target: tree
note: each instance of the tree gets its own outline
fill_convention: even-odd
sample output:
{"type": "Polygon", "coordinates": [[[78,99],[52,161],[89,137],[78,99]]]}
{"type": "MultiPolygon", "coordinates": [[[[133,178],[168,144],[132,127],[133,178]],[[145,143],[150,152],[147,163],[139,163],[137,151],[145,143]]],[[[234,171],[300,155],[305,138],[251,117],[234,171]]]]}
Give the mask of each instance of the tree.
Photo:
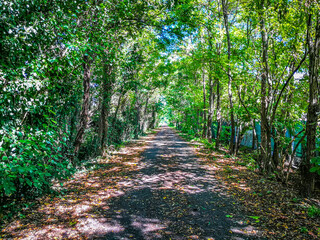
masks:
{"type": "Polygon", "coordinates": [[[307,145],[306,152],[306,157],[301,166],[302,180],[303,194],[310,195],[314,191],[315,177],[314,173],[310,173],[311,166],[311,160],[315,157],[316,143],[316,136],[320,107],[320,82],[319,78],[320,62],[320,19],[319,15],[320,11],[319,6],[313,2],[308,2],[307,17],[307,40],[309,56],[308,55],[309,64],[308,68],[309,86],[309,101],[307,117],[306,128],[307,145]]]}

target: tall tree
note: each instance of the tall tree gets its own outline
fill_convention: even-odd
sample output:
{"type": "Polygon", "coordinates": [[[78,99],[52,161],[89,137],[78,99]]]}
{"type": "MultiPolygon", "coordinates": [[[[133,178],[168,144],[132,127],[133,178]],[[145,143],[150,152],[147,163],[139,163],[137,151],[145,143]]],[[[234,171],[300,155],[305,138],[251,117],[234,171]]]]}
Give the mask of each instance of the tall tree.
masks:
{"type": "Polygon", "coordinates": [[[268,46],[267,31],[265,25],[265,0],[260,0],[258,4],[258,11],[259,15],[260,29],[262,48],[262,61],[261,84],[261,159],[262,165],[264,170],[271,171],[269,161],[270,161],[271,145],[270,147],[271,141],[271,130],[269,126],[268,115],[268,96],[269,92],[267,88],[269,79],[268,52],[268,46]]]}
{"type": "Polygon", "coordinates": [[[316,141],[316,136],[320,107],[320,81],[319,77],[320,63],[320,12],[319,5],[311,1],[307,4],[309,4],[307,22],[307,41],[309,53],[308,59],[309,61],[308,75],[309,79],[309,103],[307,116],[306,131],[307,140],[306,157],[302,164],[301,169],[302,176],[303,194],[310,195],[314,191],[315,177],[314,173],[309,173],[312,166],[311,163],[312,158],[315,157],[316,141]]]}
{"type": "Polygon", "coordinates": [[[230,112],[231,130],[230,142],[229,149],[231,154],[234,154],[235,146],[234,147],[235,132],[235,128],[234,109],[232,95],[232,80],[230,64],[231,64],[231,44],[229,28],[229,23],[228,16],[229,18],[228,7],[228,3],[226,0],[222,0],[222,5],[224,21],[225,28],[226,32],[227,42],[227,49],[228,61],[227,66],[228,84],[228,92],[230,108],[230,112]]]}

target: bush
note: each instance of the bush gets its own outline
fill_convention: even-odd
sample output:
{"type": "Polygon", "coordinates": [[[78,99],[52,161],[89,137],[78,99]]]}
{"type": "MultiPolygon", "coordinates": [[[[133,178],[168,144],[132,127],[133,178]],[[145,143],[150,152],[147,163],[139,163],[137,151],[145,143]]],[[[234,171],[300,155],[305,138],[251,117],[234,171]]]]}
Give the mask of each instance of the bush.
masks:
{"type": "Polygon", "coordinates": [[[320,217],[320,208],[319,208],[315,206],[312,206],[308,208],[308,216],[311,217],[320,217]]]}
{"type": "Polygon", "coordinates": [[[201,141],[205,146],[207,148],[211,150],[214,150],[215,148],[215,144],[214,139],[212,143],[209,142],[208,139],[204,138],[206,139],[202,139],[201,141]]]}
{"type": "Polygon", "coordinates": [[[258,165],[256,160],[254,158],[254,154],[252,154],[248,153],[250,154],[245,154],[241,157],[241,161],[239,160],[236,162],[240,165],[245,166],[249,169],[251,170],[255,170],[255,169],[259,168],[259,165],[258,165]]]}
{"type": "Polygon", "coordinates": [[[311,172],[316,172],[319,176],[320,174],[320,156],[316,157],[314,157],[311,161],[311,163],[315,166],[311,168],[310,171],[311,172]]]}
{"type": "Polygon", "coordinates": [[[47,130],[34,129],[29,127],[24,131],[19,131],[14,128],[2,128],[0,136],[0,148],[1,152],[0,165],[0,196],[3,200],[15,194],[15,197],[30,196],[36,196],[48,190],[52,183],[52,179],[64,179],[75,171],[71,164],[69,159],[66,158],[66,152],[61,146],[66,146],[67,136],[62,137],[55,128],[46,126],[47,130]]]}

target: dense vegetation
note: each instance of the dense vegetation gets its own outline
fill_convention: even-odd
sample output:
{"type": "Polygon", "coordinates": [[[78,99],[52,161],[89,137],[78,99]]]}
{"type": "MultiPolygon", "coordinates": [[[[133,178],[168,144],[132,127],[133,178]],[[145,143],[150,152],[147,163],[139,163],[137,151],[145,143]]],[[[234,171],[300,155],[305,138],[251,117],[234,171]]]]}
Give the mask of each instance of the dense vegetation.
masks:
{"type": "Polygon", "coordinates": [[[237,154],[244,138],[251,138],[249,147],[258,154],[254,157],[260,171],[268,175],[272,175],[281,181],[287,182],[293,162],[297,160],[297,149],[300,153],[298,163],[301,182],[301,194],[308,195],[315,191],[316,177],[319,181],[319,120],[319,68],[320,32],[319,3],[315,1],[228,1],[207,1],[195,6],[195,10],[198,14],[199,20],[197,29],[172,57],[175,69],[166,93],[167,109],[170,121],[182,130],[196,136],[206,138],[216,150],[227,144],[231,155],[237,154]]]}
{"type": "Polygon", "coordinates": [[[67,178],[81,164],[81,160],[101,155],[110,147],[114,147],[133,137],[137,137],[148,128],[154,128],[158,121],[159,103],[159,89],[166,81],[161,75],[164,70],[164,61],[160,55],[161,41],[155,36],[162,33],[162,24],[175,16],[173,12],[165,12],[170,8],[175,9],[175,4],[165,5],[142,1],[35,1],[2,1],[0,6],[1,12],[1,32],[0,37],[1,67],[0,72],[1,86],[0,146],[1,150],[0,187],[0,199],[4,200],[10,196],[21,197],[31,195],[35,196],[47,190],[53,179],[67,178]]]}
{"type": "Polygon", "coordinates": [[[231,156],[237,154],[242,140],[248,131],[252,131],[252,150],[256,152],[257,167],[263,174],[273,174],[286,183],[298,147],[302,148],[302,155],[298,170],[301,177],[301,193],[307,195],[313,194],[320,172],[319,142],[320,82],[320,4],[315,0],[252,0],[248,1],[172,0],[125,1],[83,0],[66,1],[52,0],[18,0],[0,2],[0,159],[0,199],[3,201],[42,194],[50,188],[53,179],[63,179],[72,175],[85,159],[104,155],[107,151],[132,138],[136,138],[148,129],[157,126],[161,116],[180,129],[196,136],[206,138],[217,149],[228,145],[231,156]],[[256,134],[257,128],[261,129],[261,135],[256,134]]]}

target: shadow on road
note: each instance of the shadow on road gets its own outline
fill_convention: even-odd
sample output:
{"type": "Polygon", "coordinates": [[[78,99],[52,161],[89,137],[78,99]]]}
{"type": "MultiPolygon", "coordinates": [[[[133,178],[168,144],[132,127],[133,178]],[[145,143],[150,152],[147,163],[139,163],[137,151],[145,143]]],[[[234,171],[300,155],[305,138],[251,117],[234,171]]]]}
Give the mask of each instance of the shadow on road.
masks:
{"type": "Polygon", "coordinates": [[[168,127],[162,127],[155,138],[146,140],[150,142],[142,155],[133,154],[129,151],[118,155],[118,162],[105,164],[101,169],[94,172],[89,176],[74,181],[69,184],[69,193],[64,199],[46,204],[38,209],[36,214],[30,214],[24,219],[14,222],[4,230],[5,236],[10,237],[15,237],[19,236],[26,239],[46,239],[50,238],[63,239],[184,239],[259,239],[256,229],[246,224],[245,215],[241,210],[240,205],[228,194],[215,178],[215,172],[200,164],[191,147],[168,127]],[[35,222],[30,224],[30,220],[35,222]]]}

